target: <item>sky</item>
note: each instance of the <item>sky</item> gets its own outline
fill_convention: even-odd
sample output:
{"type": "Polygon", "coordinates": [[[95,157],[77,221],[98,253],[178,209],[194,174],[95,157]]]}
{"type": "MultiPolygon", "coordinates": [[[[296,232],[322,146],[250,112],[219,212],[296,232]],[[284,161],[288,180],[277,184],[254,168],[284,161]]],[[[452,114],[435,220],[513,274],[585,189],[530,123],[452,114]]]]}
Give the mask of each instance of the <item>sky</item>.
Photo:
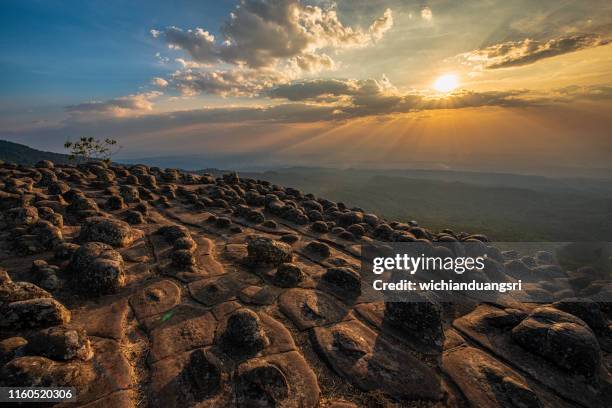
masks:
{"type": "Polygon", "coordinates": [[[23,143],[39,149],[61,152],[64,142],[83,136],[117,139],[122,148],[115,158],[130,161],[140,159],[189,168],[260,168],[295,165],[341,167],[402,168],[434,168],[579,176],[590,175],[612,177],[612,5],[609,1],[445,0],[347,0],[325,1],[271,0],[107,1],[4,0],[0,22],[0,138],[23,143]]]}

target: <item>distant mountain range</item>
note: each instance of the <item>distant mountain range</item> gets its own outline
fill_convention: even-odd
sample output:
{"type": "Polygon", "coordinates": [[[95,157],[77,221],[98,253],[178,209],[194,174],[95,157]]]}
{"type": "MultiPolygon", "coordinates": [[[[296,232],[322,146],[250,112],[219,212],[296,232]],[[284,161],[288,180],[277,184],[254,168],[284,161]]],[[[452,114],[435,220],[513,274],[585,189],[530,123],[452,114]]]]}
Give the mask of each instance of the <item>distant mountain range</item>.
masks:
{"type": "Polygon", "coordinates": [[[55,163],[62,164],[69,163],[69,157],[68,155],[42,151],[30,148],[28,146],[8,141],[0,140],[0,160],[7,162],[11,162],[26,165],[33,165],[41,160],[50,160],[55,163]]]}

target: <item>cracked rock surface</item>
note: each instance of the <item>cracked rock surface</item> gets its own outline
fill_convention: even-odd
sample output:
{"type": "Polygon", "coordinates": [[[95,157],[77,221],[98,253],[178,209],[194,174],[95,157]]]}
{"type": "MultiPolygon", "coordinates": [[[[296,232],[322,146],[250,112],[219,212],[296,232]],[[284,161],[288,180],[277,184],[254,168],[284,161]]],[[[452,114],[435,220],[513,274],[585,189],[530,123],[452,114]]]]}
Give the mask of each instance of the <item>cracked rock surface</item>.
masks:
{"type": "Polygon", "coordinates": [[[585,269],[569,273],[552,267],[550,253],[542,252],[529,259],[497,254],[489,265],[499,279],[511,282],[518,276],[528,281],[537,267],[555,283],[545,287],[529,280],[530,290],[554,294],[576,288],[575,297],[537,305],[518,302],[474,302],[458,307],[427,298],[415,304],[371,301],[360,273],[359,243],[419,241],[426,243],[465,241],[488,243],[485,236],[427,230],[413,222],[404,224],[299,191],[231,173],[223,176],[187,174],[177,170],[90,162],[74,166],[42,162],[35,167],[0,165],[0,386],[75,386],[78,400],[56,406],[109,407],[261,407],[299,408],[412,407],[609,407],[612,400],[610,369],[612,362],[612,330],[609,305],[579,298],[609,285],[603,278],[593,283],[584,280],[585,269]]]}

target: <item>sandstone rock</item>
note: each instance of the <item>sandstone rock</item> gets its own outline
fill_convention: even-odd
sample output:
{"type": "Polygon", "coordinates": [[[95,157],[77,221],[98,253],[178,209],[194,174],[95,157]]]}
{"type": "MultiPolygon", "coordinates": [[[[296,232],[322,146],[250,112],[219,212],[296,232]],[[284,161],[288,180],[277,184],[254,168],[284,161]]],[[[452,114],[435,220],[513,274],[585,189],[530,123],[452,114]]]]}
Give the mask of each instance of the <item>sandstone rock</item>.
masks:
{"type": "Polygon", "coordinates": [[[187,351],[202,347],[209,346],[213,343],[216,326],[216,321],[212,313],[192,306],[184,305],[180,305],[159,316],[154,316],[147,319],[147,325],[150,326],[151,352],[149,356],[149,362],[156,362],[162,359],[187,351]]]}
{"type": "Polygon", "coordinates": [[[138,188],[131,186],[126,185],[122,185],[119,190],[121,196],[126,203],[135,203],[140,201],[140,196],[138,188]]]}
{"type": "Polygon", "coordinates": [[[0,270],[4,276],[0,284],[0,307],[9,303],[39,298],[50,298],[51,294],[32,283],[28,282],[13,282],[5,271],[0,270]]]}
{"type": "Polygon", "coordinates": [[[180,238],[187,237],[191,237],[189,230],[185,227],[181,225],[173,225],[169,226],[165,226],[158,229],[157,233],[163,235],[167,242],[172,243],[176,240],[180,238]]]}
{"type": "Polygon", "coordinates": [[[320,233],[325,233],[329,232],[329,229],[328,224],[322,221],[318,220],[314,222],[311,227],[313,231],[320,233]]]}
{"type": "Polygon", "coordinates": [[[104,243],[98,242],[88,242],[80,247],[71,258],[70,267],[75,284],[78,289],[96,294],[102,294],[113,293],[125,285],[125,279],[124,264],[122,256],[110,246],[104,243]]]}
{"type": "Polygon", "coordinates": [[[236,370],[236,405],[241,408],[258,407],[315,408],[318,404],[320,392],[315,374],[299,353],[293,351],[288,353],[277,354],[249,360],[241,364],[236,370]]]}
{"type": "Polygon", "coordinates": [[[278,228],[278,224],[273,220],[267,220],[263,222],[262,225],[263,226],[267,228],[274,229],[278,228]]]}
{"type": "Polygon", "coordinates": [[[70,322],[70,312],[61,304],[54,299],[48,298],[38,298],[13,302],[8,304],[4,307],[0,316],[0,327],[11,330],[26,328],[47,327],[70,322]]]}
{"type": "Polygon", "coordinates": [[[292,260],[292,250],[290,246],[285,243],[261,236],[257,236],[248,238],[247,245],[248,256],[246,261],[249,265],[270,265],[277,266],[283,263],[290,263],[292,260]]]}
{"type": "Polygon", "coordinates": [[[4,213],[4,219],[8,226],[14,226],[31,225],[36,223],[39,219],[37,207],[25,206],[23,207],[19,207],[13,208],[9,210],[4,213]]]}
{"type": "Polygon", "coordinates": [[[169,280],[162,280],[151,284],[140,290],[130,298],[130,304],[139,320],[143,321],[147,318],[161,314],[169,311],[180,303],[181,289],[173,282],[169,280]]]}
{"type": "Polygon", "coordinates": [[[563,368],[583,375],[589,378],[597,376],[601,364],[602,358],[598,342],[590,328],[580,319],[567,313],[548,307],[542,307],[533,311],[528,318],[524,320],[512,330],[512,338],[524,348],[545,358],[563,368]]]}
{"type": "Polygon", "coordinates": [[[11,337],[0,341],[0,367],[1,367],[8,362],[13,359],[21,355],[23,355],[24,349],[28,342],[25,338],[21,337],[11,337]]]}
{"type": "Polygon", "coordinates": [[[45,357],[33,356],[26,356],[14,359],[5,365],[0,371],[0,381],[3,386],[36,387],[68,387],[73,386],[77,383],[81,373],[80,366],[75,364],[70,364],[66,365],[55,362],[45,357]]]}
{"type": "Polygon", "coordinates": [[[180,268],[185,267],[192,267],[196,265],[196,260],[191,250],[185,249],[177,249],[172,252],[171,258],[173,265],[180,268]]]}
{"type": "Polygon", "coordinates": [[[50,194],[57,195],[61,195],[65,193],[70,190],[70,186],[66,183],[62,181],[58,181],[58,182],[51,183],[48,187],[48,193],[50,194]]]}
{"type": "Polygon", "coordinates": [[[46,160],[41,160],[36,163],[35,166],[37,168],[53,169],[54,168],[54,164],[52,161],[46,160]]]}
{"type": "Polygon", "coordinates": [[[25,349],[26,353],[50,358],[54,360],[60,360],[65,361],[73,359],[77,359],[85,361],[91,359],[93,355],[91,344],[85,332],[81,329],[74,329],[63,326],[55,326],[37,332],[28,337],[28,343],[25,349]]]}
{"type": "Polygon", "coordinates": [[[554,303],[553,306],[558,309],[573,315],[584,321],[591,329],[596,330],[605,328],[607,325],[606,319],[598,303],[586,298],[568,298],[554,303]]]}
{"type": "Polygon", "coordinates": [[[81,247],[77,244],[67,242],[63,242],[54,248],[54,256],[56,259],[63,260],[70,259],[77,250],[81,247]]]}
{"type": "Polygon", "coordinates": [[[37,240],[44,249],[52,249],[63,241],[63,235],[60,228],[59,228],[48,221],[40,220],[33,225],[29,228],[29,232],[36,237],[37,240]]]}
{"type": "Polygon", "coordinates": [[[299,240],[299,238],[297,235],[291,234],[285,234],[280,237],[280,241],[284,242],[291,245],[299,240]]]}
{"type": "Polygon", "coordinates": [[[452,351],[444,355],[444,369],[458,385],[465,396],[473,406],[497,408],[512,407],[537,408],[545,406],[522,376],[503,364],[490,357],[486,353],[471,347],[464,347],[452,351]]]}
{"type": "Polygon", "coordinates": [[[265,332],[261,321],[258,315],[249,309],[244,308],[235,311],[228,317],[226,327],[220,338],[222,348],[228,353],[232,355],[253,355],[260,351],[269,344],[269,340],[265,332]]]}
{"type": "Polygon", "coordinates": [[[131,210],[130,210],[126,212],[125,217],[126,222],[131,225],[136,225],[141,224],[145,222],[145,220],[142,213],[137,211],[131,210]]]}
{"type": "Polygon", "coordinates": [[[416,298],[409,302],[386,302],[384,320],[389,324],[411,339],[428,344],[441,351],[444,341],[444,334],[442,324],[443,315],[441,305],[430,296],[420,293],[413,293],[416,298]]]}
{"type": "Polygon", "coordinates": [[[353,320],[325,327],[314,327],[313,332],[313,341],[317,350],[341,377],[365,391],[378,390],[395,398],[438,400],[442,397],[440,379],[434,371],[400,348],[391,344],[357,321],[353,320]]]}
{"type": "Polygon", "coordinates": [[[233,278],[226,276],[222,276],[218,277],[198,280],[189,284],[189,291],[196,300],[206,306],[213,306],[232,299],[236,297],[240,288],[240,284],[233,278]]]}
{"type": "Polygon", "coordinates": [[[279,299],[279,306],[282,312],[301,330],[305,330],[317,326],[327,325],[338,322],[345,319],[349,316],[349,311],[347,307],[330,295],[324,292],[295,288],[287,291],[282,294],[279,299]]]}
{"type": "Polygon", "coordinates": [[[296,286],[306,278],[300,267],[294,264],[290,263],[283,263],[278,266],[275,274],[273,278],[273,283],[277,286],[287,288],[296,286]]]}
{"type": "Polygon", "coordinates": [[[82,242],[101,242],[112,246],[120,248],[130,246],[136,237],[130,226],[126,222],[111,218],[97,217],[92,217],[85,220],[81,228],[79,239],[82,242]]]}
{"type": "Polygon", "coordinates": [[[321,282],[332,287],[333,289],[338,291],[339,294],[343,294],[351,298],[358,297],[361,293],[361,279],[359,275],[351,269],[346,267],[331,267],[322,275],[321,282]]]}
{"type": "Polygon", "coordinates": [[[196,242],[190,237],[183,237],[174,241],[174,245],[173,245],[175,249],[183,249],[188,250],[192,252],[196,250],[197,246],[196,242]]]}
{"type": "Polygon", "coordinates": [[[72,200],[67,198],[70,203],[67,208],[67,211],[72,213],[77,214],[87,211],[96,213],[99,212],[99,208],[97,204],[93,199],[86,197],[76,197],[72,200]]]}
{"type": "Polygon", "coordinates": [[[357,224],[363,222],[363,214],[358,212],[352,211],[348,211],[350,212],[342,213],[338,218],[338,224],[342,227],[349,227],[350,225],[357,224]]]}
{"type": "Polygon", "coordinates": [[[328,258],[331,254],[331,248],[327,244],[320,242],[316,241],[312,241],[306,245],[304,249],[308,252],[322,258],[328,258]]]}
{"type": "Polygon", "coordinates": [[[109,210],[118,210],[122,209],[126,206],[122,197],[117,195],[111,195],[107,200],[105,204],[105,207],[109,210]]]}

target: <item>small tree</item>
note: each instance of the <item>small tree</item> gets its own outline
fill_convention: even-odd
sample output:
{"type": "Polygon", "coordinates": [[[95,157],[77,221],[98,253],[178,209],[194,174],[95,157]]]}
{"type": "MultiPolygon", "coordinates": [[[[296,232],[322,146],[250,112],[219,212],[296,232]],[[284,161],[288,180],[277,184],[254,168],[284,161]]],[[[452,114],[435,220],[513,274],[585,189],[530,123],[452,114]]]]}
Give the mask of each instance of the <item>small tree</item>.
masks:
{"type": "Polygon", "coordinates": [[[66,141],[64,145],[65,149],[69,150],[69,159],[81,163],[93,160],[101,160],[106,162],[110,162],[113,155],[120,151],[122,147],[117,145],[117,141],[113,139],[107,138],[103,140],[96,139],[92,137],[81,137],[77,142],[66,141]]]}

